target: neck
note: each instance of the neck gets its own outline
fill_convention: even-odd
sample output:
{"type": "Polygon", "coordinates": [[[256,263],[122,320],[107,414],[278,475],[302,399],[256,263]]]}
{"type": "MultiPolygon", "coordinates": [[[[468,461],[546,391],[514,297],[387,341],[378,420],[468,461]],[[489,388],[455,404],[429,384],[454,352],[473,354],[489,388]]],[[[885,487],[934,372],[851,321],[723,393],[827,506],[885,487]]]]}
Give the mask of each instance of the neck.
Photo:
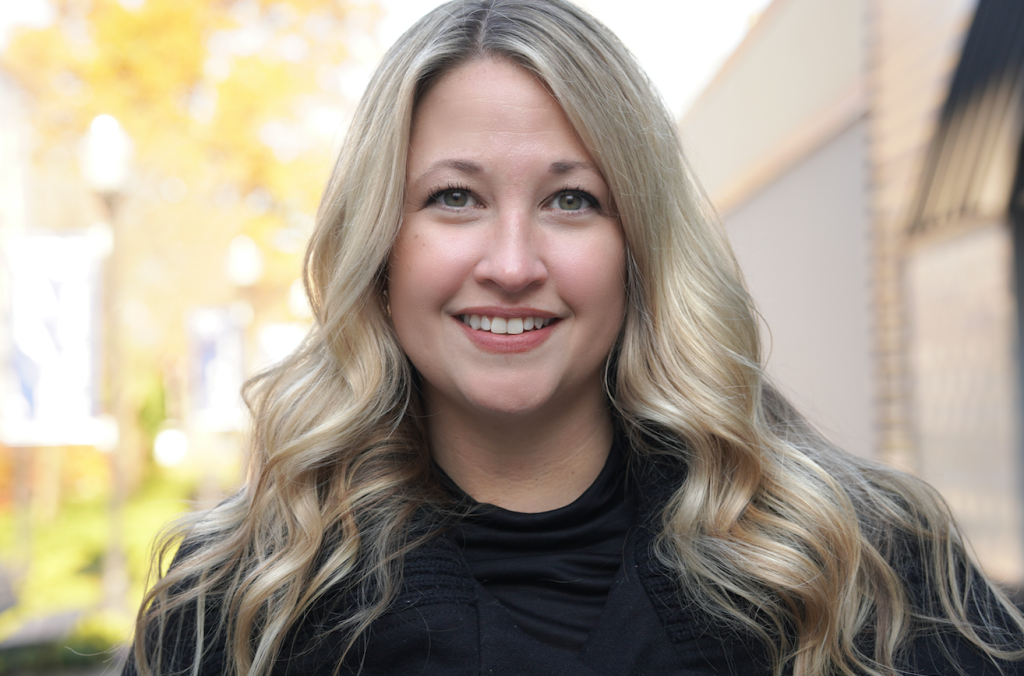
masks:
{"type": "Polygon", "coordinates": [[[602,394],[596,401],[581,402],[569,412],[562,410],[556,415],[546,415],[542,412],[514,417],[482,414],[478,411],[460,411],[443,408],[430,410],[429,427],[433,458],[458,486],[476,501],[495,505],[512,511],[532,513],[548,511],[568,505],[584,493],[601,472],[611,447],[613,432],[612,418],[602,394]]]}

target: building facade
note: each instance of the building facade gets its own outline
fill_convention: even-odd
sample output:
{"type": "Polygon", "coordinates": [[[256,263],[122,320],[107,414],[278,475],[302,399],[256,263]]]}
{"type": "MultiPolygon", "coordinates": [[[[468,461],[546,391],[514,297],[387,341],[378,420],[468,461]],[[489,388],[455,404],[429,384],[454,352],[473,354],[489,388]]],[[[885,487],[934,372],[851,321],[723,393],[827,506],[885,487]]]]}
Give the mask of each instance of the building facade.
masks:
{"type": "Polygon", "coordinates": [[[722,70],[682,119],[681,129],[694,162],[724,220],[767,326],[768,372],[826,435],[851,452],[916,472],[941,491],[964,527],[983,566],[994,576],[1016,586],[1024,580],[1024,502],[1021,497],[1020,362],[1013,187],[1018,180],[1024,84],[1018,35],[1024,35],[1024,4],[1010,0],[775,0],[722,70]]]}

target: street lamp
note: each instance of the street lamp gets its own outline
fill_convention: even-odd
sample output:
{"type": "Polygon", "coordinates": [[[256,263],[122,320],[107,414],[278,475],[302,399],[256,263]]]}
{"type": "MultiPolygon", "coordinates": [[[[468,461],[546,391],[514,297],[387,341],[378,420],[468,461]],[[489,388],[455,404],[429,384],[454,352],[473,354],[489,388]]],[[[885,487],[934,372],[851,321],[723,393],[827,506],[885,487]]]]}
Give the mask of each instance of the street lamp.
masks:
{"type": "Polygon", "coordinates": [[[262,278],[264,266],[263,256],[258,245],[249,237],[245,235],[237,235],[229,245],[225,272],[232,285],[241,288],[248,288],[253,286],[262,278]]]}
{"type": "Polygon", "coordinates": [[[124,254],[119,222],[119,205],[127,182],[132,148],[131,140],[116,119],[109,115],[100,115],[93,120],[83,143],[82,166],[84,177],[88,185],[103,201],[106,207],[111,246],[106,268],[106,282],[104,290],[105,361],[107,381],[106,413],[116,421],[116,439],[110,453],[113,486],[109,508],[110,531],[103,569],[103,588],[105,605],[117,609],[126,608],[128,584],[123,537],[123,515],[126,498],[126,434],[131,424],[131,409],[125,393],[118,315],[120,306],[121,272],[124,254]]]}
{"type": "Polygon", "coordinates": [[[220,477],[225,467],[225,461],[236,458],[240,451],[239,433],[243,423],[244,409],[238,395],[246,370],[245,358],[250,343],[248,330],[255,316],[256,287],[264,273],[264,257],[258,244],[247,235],[239,234],[229,242],[224,260],[224,272],[226,279],[234,289],[234,302],[225,311],[220,322],[214,321],[210,326],[215,328],[206,336],[218,336],[215,340],[217,347],[213,350],[220,365],[218,369],[207,369],[198,382],[204,393],[193,401],[202,400],[209,408],[193,419],[193,433],[200,442],[217,451],[208,455],[202,466],[200,493],[201,504],[218,500],[220,477]],[[226,401],[222,393],[229,393],[226,401]]]}
{"type": "Polygon", "coordinates": [[[131,150],[131,141],[117,120],[109,114],[96,116],[92,122],[85,140],[85,150],[83,156],[84,171],[90,187],[100,194],[121,192],[127,180],[131,150]]]}

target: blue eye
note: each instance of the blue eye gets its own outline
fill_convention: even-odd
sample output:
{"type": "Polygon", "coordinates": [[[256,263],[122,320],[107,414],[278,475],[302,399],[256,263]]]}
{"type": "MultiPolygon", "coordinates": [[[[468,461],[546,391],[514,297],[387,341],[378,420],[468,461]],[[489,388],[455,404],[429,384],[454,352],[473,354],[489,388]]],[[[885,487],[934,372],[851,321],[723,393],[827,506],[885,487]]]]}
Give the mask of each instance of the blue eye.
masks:
{"type": "Polygon", "coordinates": [[[590,208],[597,208],[598,204],[597,200],[587,193],[580,190],[565,190],[554,196],[548,206],[551,208],[564,211],[578,211],[590,208]]]}

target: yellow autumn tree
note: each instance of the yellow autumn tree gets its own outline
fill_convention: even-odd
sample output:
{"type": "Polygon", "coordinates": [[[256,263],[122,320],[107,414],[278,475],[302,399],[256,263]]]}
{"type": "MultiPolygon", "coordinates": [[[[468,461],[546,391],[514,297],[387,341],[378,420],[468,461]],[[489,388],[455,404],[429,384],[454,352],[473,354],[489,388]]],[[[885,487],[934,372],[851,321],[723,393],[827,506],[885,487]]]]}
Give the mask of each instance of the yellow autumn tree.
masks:
{"type": "MultiPolygon", "coordinates": [[[[116,116],[132,140],[135,149],[133,179],[123,203],[118,245],[123,247],[118,278],[128,281],[120,293],[123,329],[137,379],[133,395],[141,400],[155,364],[179,361],[187,348],[182,319],[193,306],[229,304],[240,296],[224,277],[224,261],[229,241],[240,233],[250,235],[264,252],[265,274],[256,286],[243,292],[260,322],[292,319],[286,302],[288,289],[297,277],[302,246],[331,163],[330,149],[340,130],[345,102],[339,82],[350,36],[371,26],[376,14],[369,4],[353,6],[336,0],[53,0],[56,18],[50,27],[15,32],[0,63],[30,96],[42,176],[74,175],[77,147],[96,114],[116,116]]],[[[42,180],[35,194],[37,222],[47,227],[85,227],[87,210],[68,205],[90,202],[87,194],[75,196],[65,183],[42,180]],[[51,193],[68,192],[56,201],[51,193]]]]}
{"type": "MultiPolygon", "coordinates": [[[[119,286],[112,327],[119,335],[121,385],[143,429],[167,415],[186,416],[189,373],[186,318],[191,310],[205,306],[248,306],[254,311],[253,325],[296,320],[287,305],[288,289],[298,276],[304,242],[331,163],[331,148],[340,133],[347,102],[340,84],[350,39],[371,29],[377,15],[372,5],[319,0],[50,0],[56,18],[49,27],[16,31],[0,55],[0,69],[24,91],[30,109],[35,165],[28,202],[33,226],[48,229],[84,229],[105,216],[101,203],[83,183],[77,160],[82,139],[97,114],[114,115],[131,138],[134,149],[132,177],[120,202],[116,242],[119,286]],[[241,233],[252,237],[263,251],[264,275],[253,287],[234,288],[224,274],[228,244],[241,233]]],[[[79,561],[79,531],[103,530],[93,522],[72,532],[45,531],[60,545],[61,556],[35,560],[22,585],[18,614],[5,613],[6,623],[99,603],[98,566],[79,561]]],[[[153,533],[135,533],[139,546],[127,543],[136,598],[145,568],[145,549],[153,533]]],[[[139,430],[127,430],[137,478],[148,449],[139,430]]],[[[66,454],[60,474],[104,472],[103,462],[91,469],[66,454]]],[[[256,350],[254,332],[249,334],[251,352],[256,350]]]]}
{"type": "Polygon", "coordinates": [[[288,2],[205,0],[58,0],[56,21],[45,30],[21,30],[12,37],[2,63],[34,98],[35,120],[45,143],[69,143],[81,136],[94,116],[105,112],[119,119],[137,145],[140,163],[200,187],[207,181],[230,182],[245,192],[261,187],[277,198],[301,199],[307,207],[316,194],[281,170],[320,147],[308,137],[308,127],[319,108],[338,105],[335,72],[346,56],[346,26],[353,10],[336,0],[292,0],[288,2]]]}

